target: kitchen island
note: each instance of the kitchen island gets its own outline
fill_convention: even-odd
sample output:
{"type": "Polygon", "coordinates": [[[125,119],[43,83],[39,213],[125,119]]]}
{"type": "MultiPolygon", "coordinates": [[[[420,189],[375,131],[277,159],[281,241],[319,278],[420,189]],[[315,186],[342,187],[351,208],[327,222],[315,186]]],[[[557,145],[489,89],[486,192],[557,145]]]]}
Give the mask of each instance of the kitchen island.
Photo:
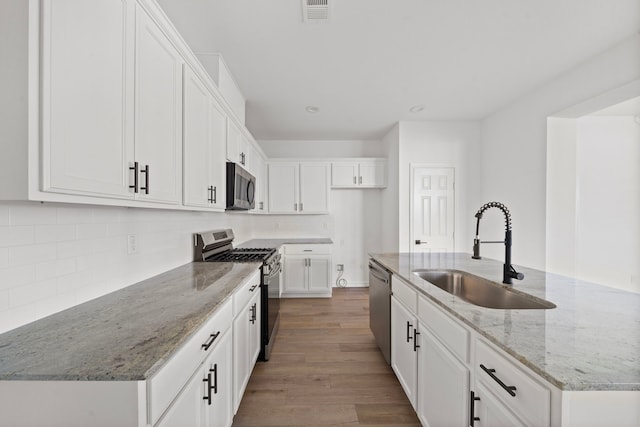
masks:
{"type": "Polygon", "coordinates": [[[608,397],[607,405],[613,401],[625,402],[626,409],[639,423],[640,417],[640,295],[567,277],[527,268],[518,268],[524,275],[524,279],[506,287],[552,302],[557,307],[549,309],[513,309],[509,310],[485,308],[465,302],[414,274],[415,269],[447,269],[464,271],[500,283],[502,279],[502,262],[487,259],[473,260],[471,254],[453,253],[386,253],[382,254],[370,254],[371,259],[380,264],[417,291],[418,295],[425,298],[480,338],[489,342],[553,388],[555,397],[555,425],[560,425],[560,405],[565,405],[569,397],[581,399],[588,396],[608,397]]]}

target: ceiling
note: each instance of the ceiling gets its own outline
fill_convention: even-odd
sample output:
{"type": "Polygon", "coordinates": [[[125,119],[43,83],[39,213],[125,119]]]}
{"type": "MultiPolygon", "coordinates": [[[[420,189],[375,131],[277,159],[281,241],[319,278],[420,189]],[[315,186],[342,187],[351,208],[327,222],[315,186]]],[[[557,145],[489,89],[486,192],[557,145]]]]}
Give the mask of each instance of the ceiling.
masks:
{"type": "Polygon", "coordinates": [[[257,140],[356,140],[379,139],[398,121],[444,120],[471,120],[483,118],[517,98],[638,32],[640,28],[640,0],[330,0],[331,16],[328,23],[303,23],[301,0],[158,0],[195,53],[220,52],[246,98],[246,125],[257,140]],[[319,107],[314,115],[305,111],[306,106],[319,107]],[[422,112],[414,113],[409,111],[412,106],[423,106],[422,112]]]}

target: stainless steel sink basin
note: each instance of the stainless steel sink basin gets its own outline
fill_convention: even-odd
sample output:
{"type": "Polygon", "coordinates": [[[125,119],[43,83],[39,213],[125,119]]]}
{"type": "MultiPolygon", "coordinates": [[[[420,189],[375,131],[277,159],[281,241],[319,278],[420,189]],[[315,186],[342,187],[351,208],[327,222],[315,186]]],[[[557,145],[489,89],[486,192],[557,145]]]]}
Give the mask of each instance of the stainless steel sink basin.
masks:
{"type": "Polygon", "coordinates": [[[548,301],[516,292],[489,280],[458,270],[413,270],[414,274],[445,291],[469,303],[487,308],[504,309],[555,309],[556,305],[548,301]]]}

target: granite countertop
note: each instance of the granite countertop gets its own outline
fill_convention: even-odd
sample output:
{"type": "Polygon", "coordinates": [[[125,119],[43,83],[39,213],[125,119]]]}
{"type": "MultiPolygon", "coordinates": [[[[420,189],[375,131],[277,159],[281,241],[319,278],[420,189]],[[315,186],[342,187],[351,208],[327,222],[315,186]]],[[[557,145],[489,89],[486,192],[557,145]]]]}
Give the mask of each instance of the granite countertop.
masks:
{"type": "Polygon", "coordinates": [[[232,294],[237,287],[259,267],[260,263],[212,263],[196,262],[182,266],[146,280],[23,326],[0,335],[0,380],[99,380],[138,381],[150,378],[168,359],[232,294]]]}
{"type": "Polygon", "coordinates": [[[333,244],[333,241],[329,238],[264,238],[262,239],[254,239],[244,242],[236,247],[241,248],[274,248],[278,249],[285,244],[333,244]]]}
{"type": "Polygon", "coordinates": [[[459,269],[498,282],[502,282],[502,262],[487,259],[473,260],[470,254],[426,254],[389,253],[370,255],[373,259],[408,282],[441,307],[541,376],[562,390],[576,391],[595,390],[640,390],[640,294],[629,292],[528,268],[515,267],[526,276],[522,281],[514,280],[513,289],[553,302],[558,307],[546,310],[505,310],[484,308],[467,303],[414,275],[412,271],[416,269],[459,269]]]}

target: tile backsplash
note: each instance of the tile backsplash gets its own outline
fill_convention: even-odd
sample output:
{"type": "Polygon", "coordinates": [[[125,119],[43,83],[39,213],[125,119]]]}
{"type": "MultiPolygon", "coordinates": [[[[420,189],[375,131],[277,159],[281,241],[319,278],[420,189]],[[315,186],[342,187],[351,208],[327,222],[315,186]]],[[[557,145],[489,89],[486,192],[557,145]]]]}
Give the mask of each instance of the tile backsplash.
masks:
{"type": "Polygon", "coordinates": [[[233,228],[237,243],[252,237],[250,215],[131,208],[13,202],[0,202],[0,333],[132,284],[186,263],[192,260],[192,234],[199,231],[228,227],[233,228]],[[129,235],[135,242],[135,251],[130,254],[129,235]]]}

